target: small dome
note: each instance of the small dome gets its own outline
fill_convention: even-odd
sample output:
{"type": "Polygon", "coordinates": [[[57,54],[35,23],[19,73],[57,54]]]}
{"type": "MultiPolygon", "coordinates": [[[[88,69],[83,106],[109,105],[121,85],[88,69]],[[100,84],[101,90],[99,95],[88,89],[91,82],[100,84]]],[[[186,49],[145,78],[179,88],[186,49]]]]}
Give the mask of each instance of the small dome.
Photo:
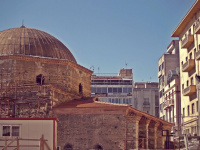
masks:
{"type": "Polygon", "coordinates": [[[76,61],[73,55],[70,51],[64,44],[54,37],[47,33],[36,29],[31,28],[27,28],[24,26],[19,27],[21,28],[14,28],[5,30],[0,32],[0,55],[8,55],[13,54],[28,55],[54,58],[63,59],[76,63],[76,61]]]}

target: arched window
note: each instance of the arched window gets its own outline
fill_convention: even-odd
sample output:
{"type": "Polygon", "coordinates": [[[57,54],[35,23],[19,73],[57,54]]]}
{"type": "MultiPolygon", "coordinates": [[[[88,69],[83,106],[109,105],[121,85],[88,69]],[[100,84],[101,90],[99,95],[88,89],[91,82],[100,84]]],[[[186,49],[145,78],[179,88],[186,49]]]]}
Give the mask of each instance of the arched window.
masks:
{"type": "Polygon", "coordinates": [[[42,74],[38,74],[40,75],[36,76],[36,83],[43,85],[44,83],[45,78],[44,77],[42,74]]]}
{"type": "Polygon", "coordinates": [[[72,145],[70,144],[66,144],[64,148],[64,150],[73,150],[72,145]]]}
{"type": "Polygon", "coordinates": [[[95,145],[94,149],[97,150],[103,150],[103,147],[101,145],[97,144],[98,145],[95,145]]]}
{"type": "Polygon", "coordinates": [[[83,91],[83,88],[80,82],[79,87],[79,94],[82,94],[83,93],[82,89],[83,91]]]}

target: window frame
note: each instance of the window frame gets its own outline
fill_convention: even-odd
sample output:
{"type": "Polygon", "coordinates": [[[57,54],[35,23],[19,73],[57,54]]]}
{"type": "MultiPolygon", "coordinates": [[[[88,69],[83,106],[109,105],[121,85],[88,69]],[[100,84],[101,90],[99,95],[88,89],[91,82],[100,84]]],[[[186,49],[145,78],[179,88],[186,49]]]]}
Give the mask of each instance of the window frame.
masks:
{"type": "Polygon", "coordinates": [[[3,124],[2,126],[1,124],[1,137],[10,137],[8,138],[16,137],[20,137],[21,135],[21,125],[13,124],[11,125],[7,124],[3,124]],[[9,131],[10,135],[6,136],[5,134],[4,136],[4,129],[3,128],[5,127],[9,127],[10,133],[9,131]],[[18,131],[18,135],[13,135],[14,131],[13,132],[13,127],[18,127],[19,128],[18,131]]]}

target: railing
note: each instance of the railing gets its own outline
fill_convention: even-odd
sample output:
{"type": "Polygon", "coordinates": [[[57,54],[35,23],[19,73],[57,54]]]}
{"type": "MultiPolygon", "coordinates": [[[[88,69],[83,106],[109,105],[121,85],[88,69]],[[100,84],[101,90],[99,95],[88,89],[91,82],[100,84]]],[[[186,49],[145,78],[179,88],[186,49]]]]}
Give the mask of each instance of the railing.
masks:
{"type": "Polygon", "coordinates": [[[194,68],[195,65],[193,64],[195,63],[194,59],[190,59],[182,65],[182,71],[184,72],[188,72],[189,71],[193,68],[194,68]]]}
{"type": "Polygon", "coordinates": [[[198,21],[196,21],[196,25],[194,26],[194,30],[195,34],[199,34],[200,28],[200,22],[198,21]]]}
{"type": "Polygon", "coordinates": [[[196,59],[199,60],[200,60],[200,50],[196,52],[196,59]]]}
{"type": "Polygon", "coordinates": [[[188,35],[187,34],[183,40],[182,39],[181,46],[183,48],[188,48],[193,41],[193,35],[189,34],[188,35]]]}
{"type": "Polygon", "coordinates": [[[187,87],[188,88],[183,89],[183,95],[185,96],[189,96],[195,93],[196,91],[196,85],[191,85],[187,87]]]}
{"type": "Polygon", "coordinates": [[[174,105],[174,98],[166,100],[166,97],[165,99],[163,108],[165,109],[173,105],[174,105]]]}

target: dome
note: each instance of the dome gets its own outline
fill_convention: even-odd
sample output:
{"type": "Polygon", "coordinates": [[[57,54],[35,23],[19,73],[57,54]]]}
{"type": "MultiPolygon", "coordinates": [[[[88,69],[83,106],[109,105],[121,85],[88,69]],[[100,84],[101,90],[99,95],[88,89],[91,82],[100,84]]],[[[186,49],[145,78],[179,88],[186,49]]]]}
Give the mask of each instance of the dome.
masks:
{"type": "Polygon", "coordinates": [[[27,28],[24,26],[19,27],[21,28],[14,28],[5,30],[0,32],[0,55],[11,55],[15,54],[20,55],[29,55],[34,56],[45,57],[63,59],[76,63],[76,61],[73,55],[70,51],[64,44],[54,37],[47,33],[36,29],[31,28],[27,28]]]}

